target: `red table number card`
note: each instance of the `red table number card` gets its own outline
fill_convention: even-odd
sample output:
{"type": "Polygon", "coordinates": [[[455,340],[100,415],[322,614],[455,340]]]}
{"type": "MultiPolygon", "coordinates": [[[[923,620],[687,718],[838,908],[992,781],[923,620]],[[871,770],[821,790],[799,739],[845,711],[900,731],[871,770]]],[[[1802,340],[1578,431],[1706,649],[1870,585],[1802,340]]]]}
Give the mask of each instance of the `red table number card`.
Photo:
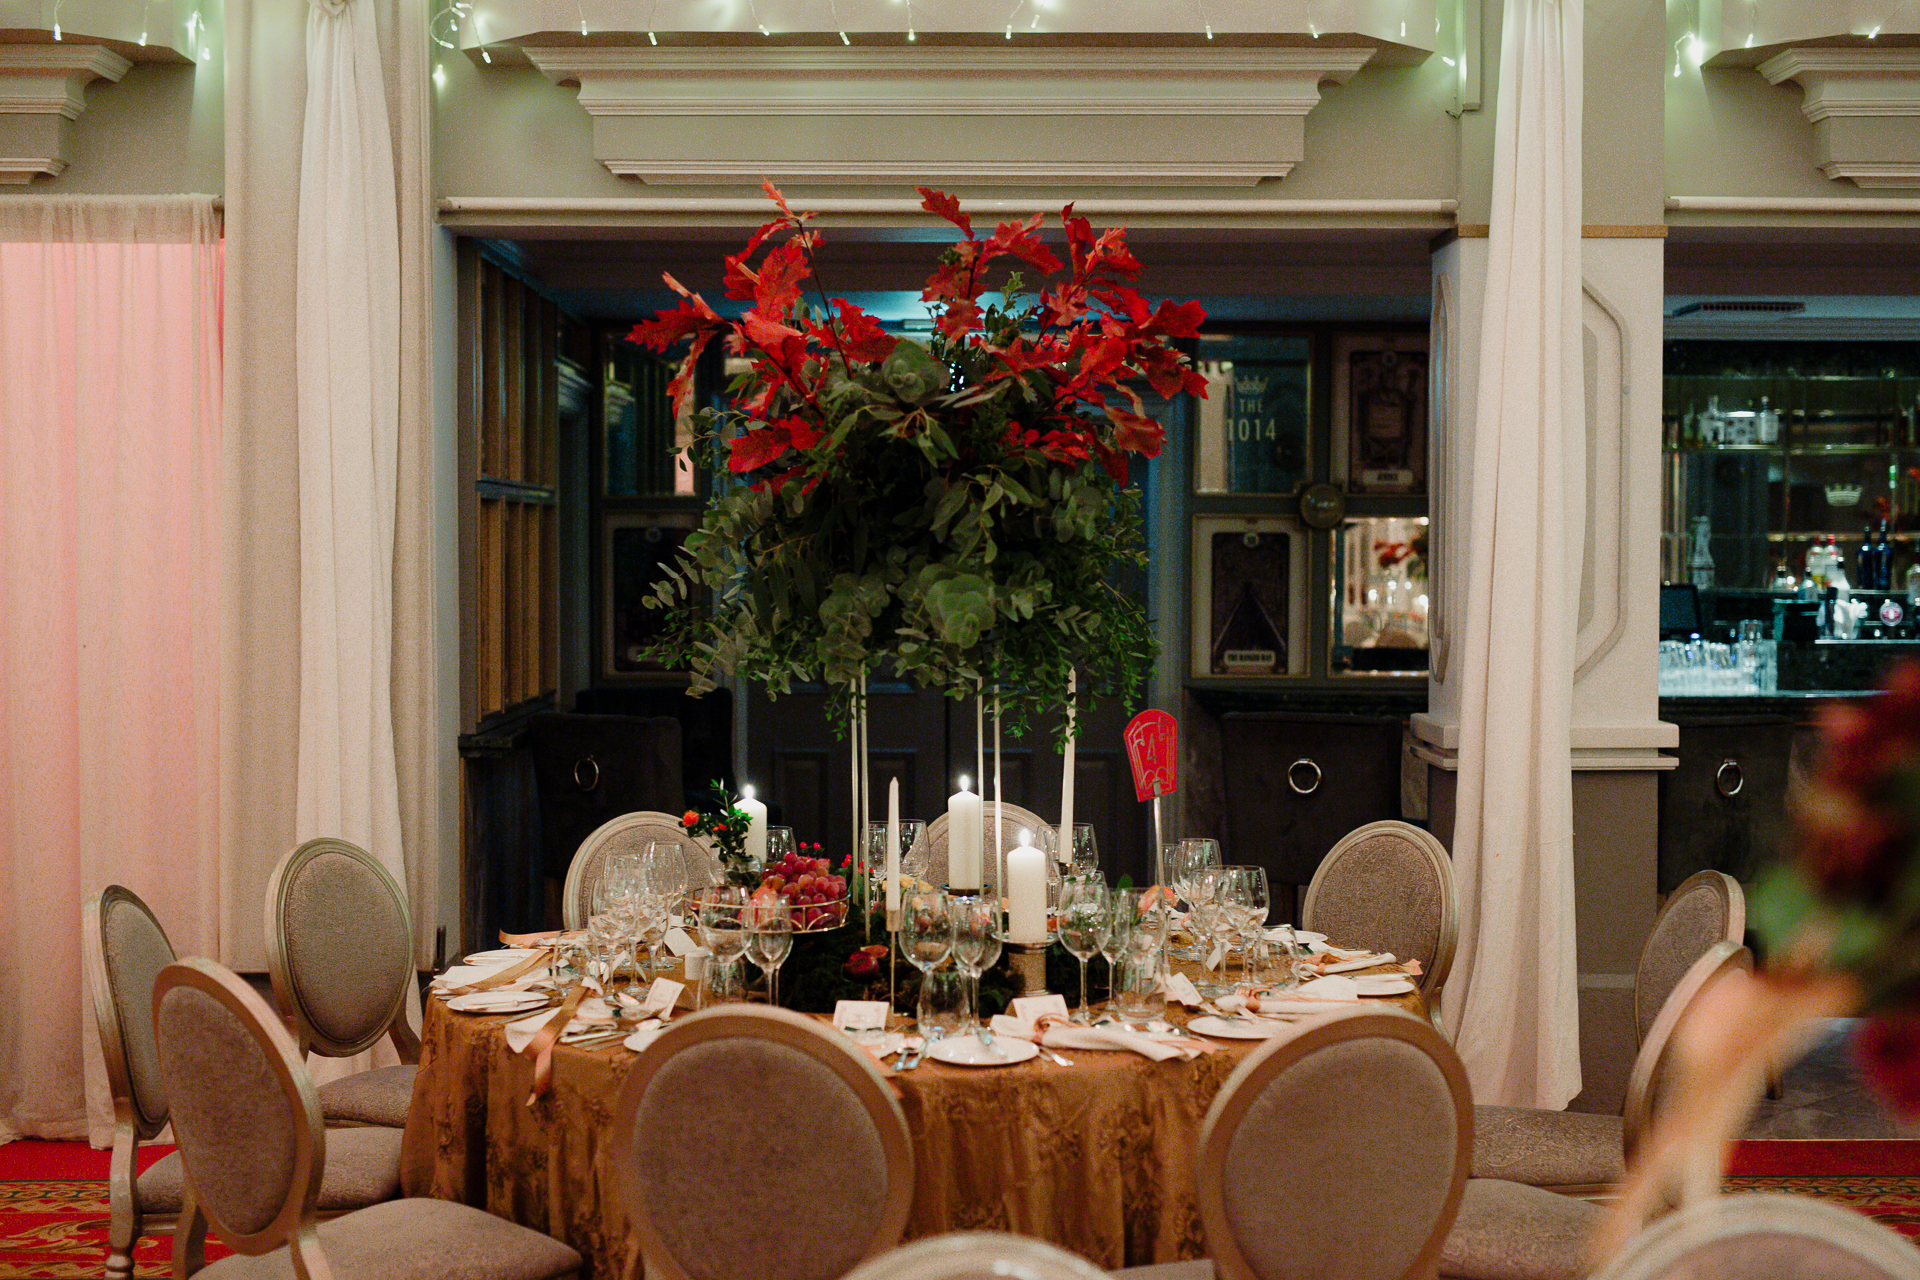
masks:
{"type": "Polygon", "coordinates": [[[1124,742],[1131,766],[1138,800],[1145,802],[1158,796],[1172,794],[1176,788],[1177,758],[1177,721],[1169,714],[1160,710],[1148,710],[1140,713],[1130,721],[1124,733],[1124,742]]]}

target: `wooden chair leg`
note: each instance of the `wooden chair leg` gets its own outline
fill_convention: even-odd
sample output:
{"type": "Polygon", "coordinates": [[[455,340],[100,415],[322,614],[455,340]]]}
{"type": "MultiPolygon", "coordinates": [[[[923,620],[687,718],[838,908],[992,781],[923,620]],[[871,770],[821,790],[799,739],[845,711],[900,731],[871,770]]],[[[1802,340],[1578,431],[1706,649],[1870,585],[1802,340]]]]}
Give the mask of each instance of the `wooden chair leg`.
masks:
{"type": "Polygon", "coordinates": [[[110,1213],[106,1280],[131,1280],[133,1272],[132,1250],[141,1233],[141,1219],[134,1195],[137,1143],[131,1123],[123,1120],[115,1129],[109,1172],[110,1213]]]}

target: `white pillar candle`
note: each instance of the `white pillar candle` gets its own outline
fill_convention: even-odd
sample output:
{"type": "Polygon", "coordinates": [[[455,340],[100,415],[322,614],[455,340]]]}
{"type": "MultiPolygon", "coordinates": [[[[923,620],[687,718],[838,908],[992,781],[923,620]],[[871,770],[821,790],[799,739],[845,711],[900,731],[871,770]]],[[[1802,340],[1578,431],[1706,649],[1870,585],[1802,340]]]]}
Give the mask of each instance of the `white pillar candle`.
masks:
{"type": "Polygon", "coordinates": [[[749,785],[742,788],[741,797],[734,807],[746,812],[750,818],[745,844],[745,852],[756,866],[764,866],[766,857],[768,830],[768,807],[754,797],[754,788],[749,785]]]}
{"type": "Polygon", "coordinates": [[[1022,831],[1022,844],[1007,853],[1006,861],[1009,937],[1020,943],[1041,943],[1049,937],[1047,910],[1047,872],[1044,855],[1030,843],[1031,833],[1022,831]]]}
{"type": "Polygon", "coordinates": [[[1006,893],[1002,797],[1001,792],[1001,709],[999,689],[997,685],[993,706],[993,799],[994,829],[993,850],[996,881],[995,892],[1003,899],[1006,893]]]}
{"type": "Polygon", "coordinates": [[[889,780],[888,807],[885,862],[885,907],[890,917],[900,912],[900,874],[899,781],[896,777],[889,780]]]}
{"type": "Polygon", "coordinates": [[[961,790],[950,797],[948,812],[948,885],[956,890],[977,891],[982,887],[981,873],[983,820],[982,798],[968,789],[968,779],[962,776],[961,790]]]}
{"type": "Polygon", "coordinates": [[[1059,832],[1056,853],[1057,860],[1063,865],[1071,864],[1073,856],[1074,797],[1077,725],[1076,712],[1077,673],[1070,669],[1067,687],[1066,725],[1059,832]]]}

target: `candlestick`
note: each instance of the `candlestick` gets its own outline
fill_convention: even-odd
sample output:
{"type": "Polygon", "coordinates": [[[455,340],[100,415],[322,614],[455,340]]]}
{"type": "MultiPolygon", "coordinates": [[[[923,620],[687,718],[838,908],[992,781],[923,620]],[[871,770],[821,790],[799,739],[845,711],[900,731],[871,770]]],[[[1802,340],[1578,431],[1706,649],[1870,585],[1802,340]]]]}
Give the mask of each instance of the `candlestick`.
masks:
{"type": "Polygon", "coordinates": [[[981,798],[969,790],[967,777],[960,778],[961,790],[950,797],[948,811],[948,885],[957,891],[977,892],[982,886],[981,871],[983,809],[981,798]]]}
{"type": "Polygon", "coordinates": [[[1006,892],[1008,904],[1008,936],[1016,942],[1037,943],[1049,937],[1047,910],[1047,872],[1044,853],[1030,843],[1032,833],[1021,831],[1021,844],[1006,855],[1006,892]]]}
{"type": "Polygon", "coordinates": [[[1077,725],[1076,710],[1077,673],[1070,668],[1067,686],[1066,723],[1059,834],[1055,858],[1064,866],[1071,865],[1073,858],[1074,797],[1077,725]]]}
{"type": "Polygon", "coordinates": [[[996,875],[996,892],[1004,898],[1006,891],[1006,869],[1004,852],[1003,815],[1001,784],[1001,702],[999,689],[997,685],[993,705],[993,723],[994,863],[996,875]]]}
{"type": "Polygon", "coordinates": [[[745,852],[756,867],[764,867],[766,859],[768,824],[768,810],[766,805],[755,798],[755,789],[750,785],[744,785],[741,790],[741,796],[735,807],[749,814],[749,823],[745,843],[745,852]]]}
{"type": "Polygon", "coordinates": [[[885,907],[890,919],[900,912],[900,868],[899,781],[896,777],[889,780],[888,811],[886,834],[885,875],[885,907]]]}

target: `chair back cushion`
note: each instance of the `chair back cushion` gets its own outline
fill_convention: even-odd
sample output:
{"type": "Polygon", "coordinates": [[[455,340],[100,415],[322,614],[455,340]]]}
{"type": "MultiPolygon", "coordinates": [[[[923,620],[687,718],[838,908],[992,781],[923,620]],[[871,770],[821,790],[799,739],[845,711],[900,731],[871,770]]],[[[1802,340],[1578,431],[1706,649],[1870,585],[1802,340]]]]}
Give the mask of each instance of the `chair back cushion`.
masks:
{"type": "Polygon", "coordinates": [[[1383,821],[1363,826],[1342,839],[1324,859],[1315,874],[1302,907],[1302,926],[1325,934],[1338,945],[1390,952],[1401,961],[1420,960],[1423,972],[1417,981],[1424,992],[1443,986],[1452,963],[1457,934],[1458,907],[1450,860],[1441,844],[1427,832],[1401,821],[1383,821]]]}
{"type": "Polygon", "coordinates": [[[402,1011],[408,983],[415,980],[411,927],[403,894],[383,866],[358,847],[341,840],[323,838],[303,843],[284,859],[269,882],[267,900],[269,966],[277,999],[296,1019],[310,1048],[328,1056],[348,1056],[370,1047],[402,1011]]]}
{"type": "Polygon", "coordinates": [[[678,816],[656,811],[637,811],[611,819],[592,832],[579,846],[568,869],[563,888],[563,919],[567,929],[585,928],[591,912],[591,897],[595,880],[604,861],[615,852],[643,853],[650,841],[669,840],[680,845],[690,888],[723,883],[724,873],[717,854],[700,839],[686,833],[678,816]]]}
{"type": "Polygon", "coordinates": [[[912,1155],[904,1117],[889,1087],[868,1059],[812,1020],[780,1009],[716,1009],[677,1021],[643,1054],[623,1093],[621,1169],[632,1220],[649,1267],[675,1280],[723,1280],[744,1276],[777,1276],[785,1280],[833,1280],[899,1239],[912,1198],[912,1155]]]}
{"type": "Polygon", "coordinates": [[[1196,1190],[1209,1253],[1228,1280],[1397,1280],[1431,1271],[1460,1203],[1470,1161],[1472,1118],[1469,1086],[1456,1053],[1428,1023],[1396,1010],[1352,1010],[1320,1016],[1259,1048],[1243,1062],[1217,1096],[1202,1128],[1196,1190]]]}
{"type": "Polygon", "coordinates": [[[1691,1005],[1705,989],[1729,971],[1737,969],[1752,973],[1753,957],[1747,948],[1725,940],[1712,943],[1674,985],[1665,1005],[1659,1010],[1641,1043],[1629,1073],[1622,1113],[1623,1150],[1630,1162],[1640,1141],[1650,1130],[1671,1070],[1671,1049],[1674,1035],[1691,1005]]]}
{"type": "Polygon", "coordinates": [[[1703,871],[1689,877],[1670,895],[1655,921],[1642,950],[1635,976],[1634,1005],[1636,1035],[1644,1041],[1653,1021],[1683,974],[1716,942],[1727,941],[1740,946],[1745,934],[1744,895],[1737,881],[1719,871],[1703,871]]]}
{"type": "Polygon", "coordinates": [[[1779,1193],[1758,1193],[1710,1198],[1659,1219],[1636,1236],[1593,1280],[1811,1280],[1911,1280],[1920,1274],[1920,1249],[1864,1215],[1813,1198],[1779,1193]]]}
{"type": "MultiPolygon", "coordinates": [[[[948,840],[949,816],[944,810],[926,825],[914,850],[909,852],[909,860],[925,867],[925,876],[929,883],[938,886],[947,884],[949,871],[948,840]]],[[[1031,811],[1016,805],[1003,802],[999,826],[1003,853],[1018,847],[1023,830],[1036,838],[1038,833],[1051,826],[1031,811]]],[[[994,804],[989,799],[983,806],[982,872],[985,883],[992,883],[996,872],[993,818],[994,804]]]]}
{"type": "Polygon", "coordinates": [[[325,1149],[317,1098],[290,1034],[267,1004],[240,978],[211,960],[193,959],[166,966],[155,985],[155,1025],[160,1073],[171,1104],[172,1123],[188,1180],[215,1231],[232,1247],[247,1254],[274,1249],[316,1202],[325,1149]]]}
{"type": "Polygon", "coordinates": [[[86,905],[83,935],[87,974],[112,1094],[129,1101],[137,1138],[150,1139],[167,1123],[169,1113],[166,1093],[160,1078],[153,1026],[153,989],[158,974],[177,957],[162,927],[141,898],[116,884],[86,905]]]}

